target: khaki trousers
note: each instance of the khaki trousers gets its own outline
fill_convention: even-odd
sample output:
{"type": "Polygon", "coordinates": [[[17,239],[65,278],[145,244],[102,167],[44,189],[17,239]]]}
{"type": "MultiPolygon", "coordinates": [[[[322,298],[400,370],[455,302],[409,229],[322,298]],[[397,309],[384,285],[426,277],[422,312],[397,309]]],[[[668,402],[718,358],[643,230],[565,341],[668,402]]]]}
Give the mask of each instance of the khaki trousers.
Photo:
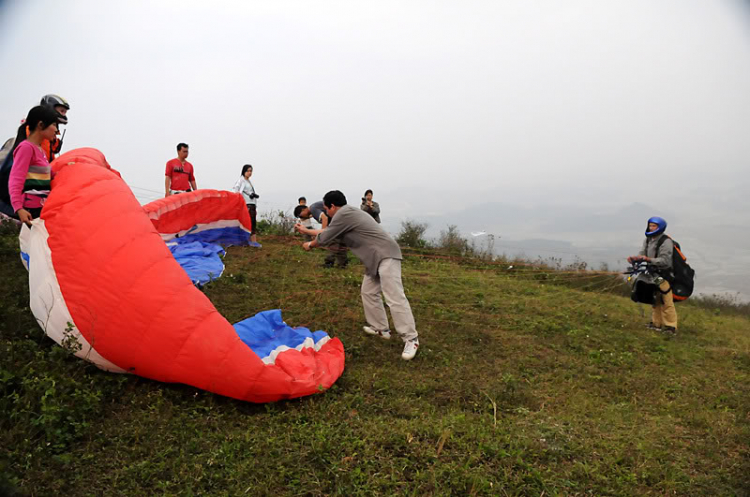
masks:
{"type": "Polygon", "coordinates": [[[381,260],[378,269],[378,275],[374,277],[365,275],[361,287],[361,295],[366,321],[374,330],[383,331],[390,330],[388,320],[383,303],[383,296],[390,309],[391,315],[397,332],[404,341],[416,339],[418,335],[412,311],[404,292],[401,276],[401,260],[389,258],[381,260]]]}
{"type": "Polygon", "coordinates": [[[677,318],[676,311],[673,299],[673,294],[671,290],[669,282],[663,281],[659,286],[660,292],[657,293],[656,298],[657,304],[653,306],[652,319],[653,324],[658,327],[667,326],[677,328],[677,318]]]}

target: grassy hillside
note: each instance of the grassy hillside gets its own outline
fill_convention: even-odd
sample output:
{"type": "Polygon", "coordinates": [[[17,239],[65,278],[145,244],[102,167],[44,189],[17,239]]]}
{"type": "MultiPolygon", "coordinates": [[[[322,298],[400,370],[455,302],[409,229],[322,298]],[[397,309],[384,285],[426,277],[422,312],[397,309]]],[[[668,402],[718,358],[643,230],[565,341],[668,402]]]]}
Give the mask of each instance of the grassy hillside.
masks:
{"type": "Polygon", "coordinates": [[[680,335],[671,341],[644,329],[644,308],[610,292],[613,280],[565,272],[526,270],[426,254],[408,256],[404,263],[404,280],[423,343],[413,362],[400,360],[401,342],[365,336],[359,292],[362,266],[357,263],[342,271],[319,268],[324,252],[305,253],[291,237],[264,238],[264,249],[230,248],[225,275],[204,290],[231,323],[270,307],[282,309],[287,323],[325,330],[344,341],[347,369],[331,390],[313,397],[264,405],[243,403],[180,385],[163,384],[132,376],[107,374],[71,356],[44,336],[29,312],[26,273],[18,260],[16,239],[6,228],[0,240],[0,494],[16,490],[33,495],[226,495],[421,494],[489,495],[622,494],[741,495],[750,493],[750,318],[688,305],[679,306],[680,335]]]}

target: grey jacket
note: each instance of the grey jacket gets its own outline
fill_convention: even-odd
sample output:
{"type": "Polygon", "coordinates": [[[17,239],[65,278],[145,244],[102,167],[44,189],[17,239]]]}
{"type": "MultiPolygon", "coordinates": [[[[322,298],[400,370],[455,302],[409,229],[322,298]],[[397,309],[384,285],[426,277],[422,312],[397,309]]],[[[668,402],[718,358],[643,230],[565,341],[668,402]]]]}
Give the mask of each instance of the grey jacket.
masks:
{"type": "Polygon", "coordinates": [[[324,246],[334,243],[339,238],[343,238],[344,242],[365,265],[365,271],[368,276],[375,277],[378,273],[378,266],[383,259],[390,258],[401,260],[402,256],[399,246],[391,236],[377,224],[373,218],[365,212],[349,205],[345,205],[338,210],[332,218],[327,228],[317,235],[317,244],[324,246]]]}
{"type": "Polygon", "coordinates": [[[657,236],[647,237],[644,241],[639,255],[645,255],[651,259],[650,264],[656,268],[660,273],[667,274],[672,271],[673,261],[672,257],[674,246],[673,241],[664,233],[657,236]],[[659,249],[659,254],[655,253],[658,242],[661,238],[666,238],[659,249]]]}
{"type": "Polygon", "coordinates": [[[367,205],[366,201],[363,201],[360,208],[364,211],[371,215],[376,222],[380,225],[381,221],[379,215],[380,211],[379,204],[373,200],[373,205],[372,209],[369,205],[367,205]]]}

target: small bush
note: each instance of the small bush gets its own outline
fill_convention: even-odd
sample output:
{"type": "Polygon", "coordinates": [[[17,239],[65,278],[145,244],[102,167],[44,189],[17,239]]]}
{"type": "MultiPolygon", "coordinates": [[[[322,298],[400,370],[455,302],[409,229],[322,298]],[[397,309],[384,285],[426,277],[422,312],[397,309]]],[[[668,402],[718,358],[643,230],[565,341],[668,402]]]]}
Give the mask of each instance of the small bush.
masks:
{"type": "Polygon", "coordinates": [[[282,210],[277,211],[262,213],[261,218],[257,223],[256,229],[259,235],[288,235],[292,233],[296,221],[293,217],[289,216],[282,210]]]}
{"type": "Polygon", "coordinates": [[[470,244],[466,238],[462,237],[456,225],[449,225],[446,231],[441,231],[436,247],[438,250],[447,252],[448,254],[469,257],[473,257],[475,253],[474,247],[470,244]]]}
{"type": "Polygon", "coordinates": [[[396,239],[397,243],[402,246],[412,248],[426,248],[429,244],[423,237],[428,227],[428,223],[419,223],[415,221],[407,220],[401,222],[401,230],[396,239]]]}
{"type": "Polygon", "coordinates": [[[19,249],[19,244],[18,239],[20,228],[18,224],[6,216],[0,214],[0,255],[8,255],[11,257],[17,257],[19,249]]]}
{"type": "Polygon", "coordinates": [[[491,262],[499,260],[498,256],[495,253],[495,235],[491,234],[487,234],[485,237],[481,237],[479,243],[476,239],[471,241],[470,251],[475,258],[487,262],[491,262]]]}
{"type": "Polygon", "coordinates": [[[750,316],[750,302],[742,302],[739,297],[739,293],[735,294],[727,293],[715,293],[710,295],[703,295],[693,296],[688,302],[697,307],[715,310],[717,313],[724,312],[731,314],[738,315],[750,316]]]}

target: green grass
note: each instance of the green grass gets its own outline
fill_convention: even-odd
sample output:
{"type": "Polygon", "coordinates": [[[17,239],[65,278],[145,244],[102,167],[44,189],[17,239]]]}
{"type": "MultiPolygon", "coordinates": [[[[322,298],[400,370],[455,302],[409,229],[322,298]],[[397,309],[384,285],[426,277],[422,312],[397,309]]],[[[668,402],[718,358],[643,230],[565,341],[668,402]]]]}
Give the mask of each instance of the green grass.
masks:
{"type": "Polygon", "coordinates": [[[644,329],[648,311],[624,298],[604,291],[614,289],[611,280],[599,279],[581,289],[561,285],[576,275],[508,271],[506,266],[428,256],[410,256],[403,262],[404,283],[416,317],[422,346],[414,362],[400,360],[402,342],[365,336],[359,292],[363,267],[357,263],[344,270],[321,269],[324,251],[305,253],[291,237],[265,237],[262,250],[235,247],[228,249],[226,274],[203,290],[231,323],[269,308],[281,308],[288,324],[325,330],[344,341],[347,363],[343,376],[329,391],[307,398],[264,405],[243,403],[181,385],[163,384],[132,376],[107,374],[73,357],[44,336],[28,310],[28,287],[12,232],[0,235],[0,358],[0,494],[16,489],[30,495],[298,495],[351,494],[524,495],[619,494],[750,495],[750,320],[747,316],[688,305],[679,306],[680,335],[671,341],[644,329]]]}

